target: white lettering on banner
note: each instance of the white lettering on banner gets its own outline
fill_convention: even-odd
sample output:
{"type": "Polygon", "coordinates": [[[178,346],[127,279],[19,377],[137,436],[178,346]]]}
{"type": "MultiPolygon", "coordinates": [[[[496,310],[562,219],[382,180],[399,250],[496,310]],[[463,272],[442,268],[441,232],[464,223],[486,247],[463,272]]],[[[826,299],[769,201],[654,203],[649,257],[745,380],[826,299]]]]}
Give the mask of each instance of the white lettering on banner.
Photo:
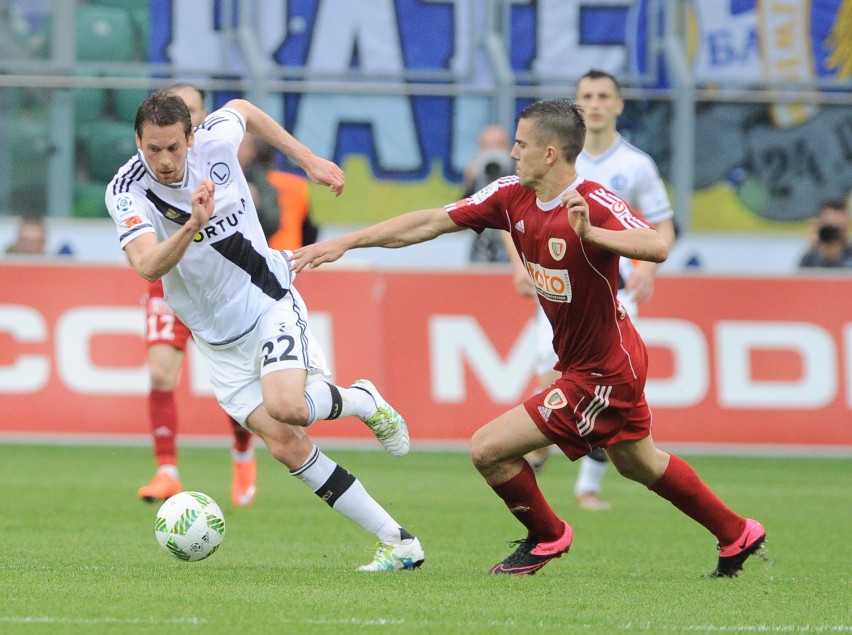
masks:
{"type": "MultiPolygon", "coordinates": [[[[409,171],[419,169],[423,164],[410,100],[403,96],[373,95],[337,95],[308,93],[300,101],[293,134],[321,156],[334,157],[337,146],[338,130],[342,124],[367,124],[372,132],[378,165],[384,170],[409,171]]],[[[327,73],[342,76],[351,71],[353,49],[358,51],[359,68],[366,74],[376,74],[394,77],[405,72],[393,1],[383,0],[369,4],[324,2],[319,4],[306,69],[320,78],[327,73]]]]}
{"type": "Polygon", "coordinates": [[[353,51],[357,51],[359,67],[366,74],[378,74],[399,75],[404,69],[403,60],[393,0],[372,0],[369,4],[353,2],[319,2],[306,66],[311,71],[317,71],[321,74],[345,72],[351,68],[353,51]]]}
{"type": "Polygon", "coordinates": [[[524,327],[504,363],[474,317],[465,315],[459,316],[433,315],[429,321],[429,337],[433,399],[439,403],[462,403],[467,397],[465,378],[465,366],[469,367],[487,393],[495,403],[508,404],[520,402],[534,370],[534,357],[531,353],[535,347],[535,318],[531,318],[524,327]]]}
{"type": "Polygon", "coordinates": [[[129,368],[98,367],[91,358],[91,341],[96,335],[111,334],[127,334],[144,338],[144,312],[142,308],[120,307],[83,307],[70,309],[61,315],[56,325],[56,358],[57,370],[64,384],[77,392],[88,394],[144,395],[149,391],[149,373],[143,356],[138,367],[129,368]]]}
{"type": "Polygon", "coordinates": [[[703,333],[699,327],[690,321],[675,319],[641,318],[636,321],[636,326],[648,347],[666,348],[671,354],[673,359],[672,375],[667,378],[649,378],[646,384],[646,393],[648,401],[652,407],[689,407],[701,403],[707,395],[709,384],[710,370],[708,346],[703,333]]]}
{"type": "Polygon", "coordinates": [[[818,325],[798,322],[747,322],[721,321],[716,324],[715,331],[718,380],[718,402],[724,408],[784,408],[813,409],[827,406],[836,396],[838,380],[837,374],[838,364],[834,342],[830,334],[818,325]],[[802,361],[802,374],[799,379],[787,381],[776,380],[755,380],[751,373],[750,352],[757,349],[784,350],[797,352],[802,361]]]}
{"type": "MultiPolygon", "coordinates": [[[[625,0],[619,3],[611,0],[537,0],[537,54],[532,66],[539,79],[569,79],[579,77],[586,69],[595,68],[605,69],[616,74],[622,73],[627,67],[627,47],[622,43],[607,45],[597,44],[593,45],[583,44],[581,40],[580,18],[581,9],[597,6],[605,7],[620,6],[630,7],[634,0],[625,0]]],[[[521,2],[515,0],[515,4],[526,4],[521,2]]]]}
{"type": "MultiPolygon", "coordinates": [[[[6,366],[0,366],[0,393],[31,393],[39,391],[47,384],[50,374],[50,361],[42,355],[23,354],[16,357],[13,364],[6,366]]],[[[18,305],[0,305],[0,333],[9,333],[17,342],[43,342],[47,340],[48,330],[43,317],[37,310],[30,307],[18,305]]]]}
{"type": "Polygon", "coordinates": [[[375,148],[377,165],[383,170],[412,171],[420,168],[424,163],[417,140],[415,125],[410,100],[401,96],[312,94],[303,95],[299,102],[299,110],[294,129],[294,136],[302,141],[320,156],[334,157],[337,146],[338,130],[342,124],[364,124],[370,127],[375,148]]]}
{"type": "Polygon", "coordinates": [[[700,0],[695,2],[698,38],[697,56],[693,66],[693,72],[699,81],[711,82],[725,80],[745,81],[761,79],[762,73],[760,47],[757,25],[757,8],[746,11],[733,11],[730,3],[715,0],[700,0]]]}
{"type": "MultiPolygon", "coordinates": [[[[223,8],[231,3],[220,3],[213,0],[171,0],[171,22],[173,38],[167,49],[168,59],[179,66],[197,69],[203,74],[210,72],[221,72],[225,69],[236,74],[244,74],[246,69],[241,56],[237,54],[237,43],[225,37],[227,31],[217,28],[217,24],[232,24],[232,17],[223,15],[223,8]]],[[[287,0],[264,0],[260,9],[262,14],[252,27],[252,36],[263,54],[255,61],[266,64],[271,69],[274,65],[273,55],[281,46],[287,36],[287,0]]],[[[234,32],[227,32],[230,37],[234,32]]]]}

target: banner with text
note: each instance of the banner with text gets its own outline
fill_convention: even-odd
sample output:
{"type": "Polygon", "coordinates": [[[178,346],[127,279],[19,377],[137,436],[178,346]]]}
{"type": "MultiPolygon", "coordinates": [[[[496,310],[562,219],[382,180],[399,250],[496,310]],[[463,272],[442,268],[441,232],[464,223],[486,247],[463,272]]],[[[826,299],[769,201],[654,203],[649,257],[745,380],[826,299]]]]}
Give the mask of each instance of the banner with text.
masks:
{"type": "MultiPolygon", "coordinates": [[[[726,278],[686,276],[659,278],[653,303],[643,307],[639,325],[651,353],[651,369],[647,390],[654,415],[654,436],[661,443],[744,444],[852,447],[852,318],[841,299],[852,297],[852,278],[726,278]]],[[[328,269],[300,274],[297,283],[311,310],[311,327],[326,351],[337,384],[347,385],[359,377],[371,378],[409,421],[413,443],[466,442],[476,428],[524,399],[533,389],[534,304],[515,294],[507,272],[426,273],[328,269]]],[[[146,407],[149,381],[144,352],[143,281],[128,267],[0,264],[0,441],[4,435],[143,435],[149,432],[146,407]]],[[[212,395],[202,361],[191,345],[177,392],[182,435],[227,435],[229,428],[212,395]]],[[[360,422],[351,418],[312,425],[311,436],[369,442],[370,434],[360,422]]]]}

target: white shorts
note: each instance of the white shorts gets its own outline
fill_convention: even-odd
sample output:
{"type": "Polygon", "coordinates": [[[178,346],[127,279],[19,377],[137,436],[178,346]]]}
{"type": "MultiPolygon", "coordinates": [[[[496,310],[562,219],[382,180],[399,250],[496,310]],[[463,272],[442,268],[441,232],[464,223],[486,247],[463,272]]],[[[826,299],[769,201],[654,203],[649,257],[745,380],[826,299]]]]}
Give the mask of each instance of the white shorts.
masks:
{"type": "Polygon", "coordinates": [[[206,361],[210,379],[217,400],[223,409],[241,425],[245,425],[247,418],[263,402],[260,378],[268,373],[285,369],[303,369],[310,375],[331,376],[324,353],[308,327],[308,311],[300,295],[292,286],[286,296],[262,314],[254,328],[237,341],[219,346],[214,346],[199,340],[195,340],[199,350],[206,361]]]}
{"type": "MultiPolygon", "coordinates": [[[[536,326],[535,374],[539,376],[552,371],[558,360],[553,348],[553,333],[552,328],[539,302],[537,303],[536,326]]],[[[638,316],[638,307],[633,293],[620,289],[617,295],[619,301],[634,324],[638,316]]]]}

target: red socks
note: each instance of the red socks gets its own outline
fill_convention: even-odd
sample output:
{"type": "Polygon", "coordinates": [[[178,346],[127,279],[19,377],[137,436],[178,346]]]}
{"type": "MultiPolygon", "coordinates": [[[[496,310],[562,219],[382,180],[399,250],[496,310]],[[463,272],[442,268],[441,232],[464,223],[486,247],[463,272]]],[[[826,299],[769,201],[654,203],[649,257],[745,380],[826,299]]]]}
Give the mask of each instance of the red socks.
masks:
{"type": "Polygon", "coordinates": [[[564,529],[562,521],[554,512],[544,497],[537,483],[533,470],[527,462],[523,460],[523,468],[520,473],[500,485],[491,485],[492,489],[502,498],[511,512],[528,530],[529,536],[540,542],[550,542],[556,540],[562,536],[564,529]]]}
{"type": "MultiPolygon", "coordinates": [[[[174,391],[151,390],[148,398],[149,416],[154,443],[154,452],[156,460],[158,466],[167,465],[176,465],[177,455],[176,441],[178,421],[174,391]]],[[[252,439],[252,433],[228,416],[228,418],[233,430],[234,440],[234,450],[240,453],[246,452],[251,447],[252,439]]]]}
{"type": "Polygon", "coordinates": [[[669,464],[662,477],[653,485],[649,489],[670,502],[679,510],[709,530],[723,546],[733,543],[745,529],[745,519],[732,511],[720,500],[698,476],[692,467],[685,461],[671,453],[669,464]]]}
{"type": "Polygon", "coordinates": [[[176,465],[177,452],[176,445],[177,423],[177,410],[173,391],[161,391],[152,389],[149,394],[148,402],[149,416],[154,443],[154,454],[158,466],[167,465],[176,465]]]}
{"type": "Polygon", "coordinates": [[[234,419],[229,417],[229,420],[232,426],[234,437],[234,443],[233,447],[236,452],[241,453],[246,452],[251,445],[251,433],[234,419]]]}

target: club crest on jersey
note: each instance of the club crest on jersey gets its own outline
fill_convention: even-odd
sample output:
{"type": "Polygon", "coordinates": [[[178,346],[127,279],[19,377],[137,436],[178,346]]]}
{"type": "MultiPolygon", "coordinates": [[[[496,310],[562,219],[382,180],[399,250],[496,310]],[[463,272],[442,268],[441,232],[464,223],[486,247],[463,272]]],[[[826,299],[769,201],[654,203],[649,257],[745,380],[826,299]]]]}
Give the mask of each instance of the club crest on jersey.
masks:
{"type": "Polygon", "coordinates": [[[616,192],[620,192],[626,190],[629,184],[628,179],[626,175],[622,173],[618,173],[613,175],[610,182],[610,189],[616,192]]]}
{"type": "Polygon", "coordinates": [[[559,388],[555,388],[548,393],[544,400],[544,405],[551,409],[559,409],[565,407],[568,403],[568,402],[563,392],[559,388]]]}
{"type": "Polygon", "coordinates": [[[231,175],[231,170],[227,163],[221,162],[217,162],[210,168],[209,177],[215,184],[220,185],[227,183],[231,175]]]}
{"type": "Polygon", "coordinates": [[[554,259],[558,261],[564,257],[567,251],[567,245],[565,240],[560,238],[550,238],[548,242],[549,252],[554,259]]]}

